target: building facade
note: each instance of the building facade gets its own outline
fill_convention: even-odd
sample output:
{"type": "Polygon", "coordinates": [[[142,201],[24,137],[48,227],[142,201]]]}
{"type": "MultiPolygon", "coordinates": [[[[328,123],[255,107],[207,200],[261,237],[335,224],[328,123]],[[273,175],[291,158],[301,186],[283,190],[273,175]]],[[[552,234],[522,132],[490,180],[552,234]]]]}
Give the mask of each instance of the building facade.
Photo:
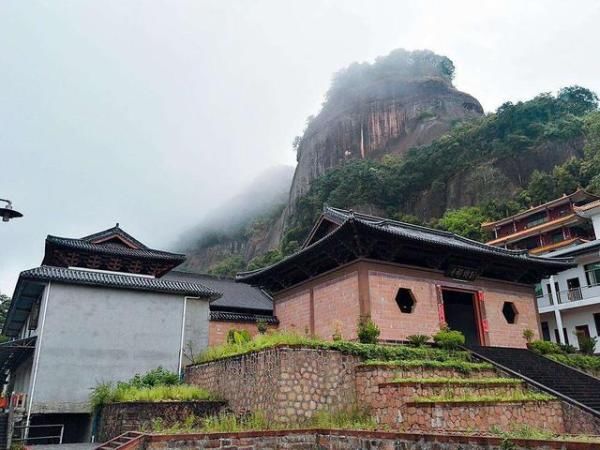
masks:
{"type": "Polygon", "coordinates": [[[334,333],[341,333],[345,339],[355,339],[358,321],[368,316],[380,327],[382,341],[401,341],[414,334],[433,335],[445,325],[462,332],[470,345],[525,347],[523,331],[530,328],[537,337],[541,332],[539,325],[533,285],[543,277],[572,266],[568,260],[528,256],[525,252],[496,248],[441,231],[333,208],[326,208],[300,251],[278,263],[266,268],[238,274],[237,280],[267,289],[273,296],[275,313],[282,329],[290,329],[331,340],[334,333]]]}
{"type": "Polygon", "coordinates": [[[512,249],[522,249],[527,250],[532,254],[542,254],[568,246],[574,245],[594,239],[594,230],[585,216],[585,205],[598,201],[599,197],[580,189],[573,193],[500,220],[482,224],[482,228],[492,233],[494,238],[486,244],[512,249]]]}
{"type": "MultiPolygon", "coordinates": [[[[6,391],[25,395],[22,426],[49,424],[65,424],[65,442],[83,442],[94,434],[89,398],[91,391],[98,383],[120,381],[160,366],[172,371],[181,371],[185,361],[186,348],[192,346],[200,351],[209,344],[209,302],[218,298],[221,294],[196,281],[167,279],[163,275],[184,260],[184,256],[148,248],[118,227],[79,239],[48,237],[42,266],[21,272],[13,297],[3,333],[14,340],[0,346],[0,366],[5,377],[6,391]]],[[[45,429],[31,428],[29,437],[50,432],[45,429]]]]}
{"type": "MultiPolygon", "coordinates": [[[[579,349],[582,337],[595,337],[600,336],[600,240],[595,240],[587,243],[550,253],[546,256],[553,257],[560,257],[569,256],[574,258],[577,266],[546,279],[539,285],[537,292],[542,334],[544,339],[559,343],[572,345],[579,349]]],[[[596,344],[596,352],[600,352],[600,344],[596,344]]]]}

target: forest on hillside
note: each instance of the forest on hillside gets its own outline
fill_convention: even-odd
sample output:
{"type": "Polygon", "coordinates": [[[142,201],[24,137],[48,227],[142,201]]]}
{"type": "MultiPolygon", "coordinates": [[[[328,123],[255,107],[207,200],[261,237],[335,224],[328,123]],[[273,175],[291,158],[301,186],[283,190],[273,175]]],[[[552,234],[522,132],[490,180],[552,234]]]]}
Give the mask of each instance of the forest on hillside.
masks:
{"type": "Polygon", "coordinates": [[[285,233],[280,247],[255,258],[246,265],[239,261],[224,260],[215,269],[218,274],[230,274],[243,269],[253,269],[273,263],[298,249],[325,204],[347,209],[357,205],[372,205],[388,217],[403,221],[431,226],[482,241],[488,238],[480,227],[481,222],[498,219],[573,191],[579,187],[600,194],[600,114],[597,95],[589,90],[578,86],[562,88],[556,95],[543,93],[528,101],[502,104],[495,112],[478,119],[458,124],[448,133],[428,146],[413,149],[403,158],[393,155],[386,155],[380,160],[352,160],[328,172],[313,183],[308,193],[299,199],[292,225],[285,233]],[[438,183],[443,183],[458,172],[483,161],[510,156],[527,154],[544,142],[560,143],[580,139],[583,143],[583,157],[572,157],[549,172],[535,171],[526,179],[517,195],[508,200],[492,200],[479,204],[446,211],[442,216],[426,221],[405,213],[403,200],[438,183]]]}

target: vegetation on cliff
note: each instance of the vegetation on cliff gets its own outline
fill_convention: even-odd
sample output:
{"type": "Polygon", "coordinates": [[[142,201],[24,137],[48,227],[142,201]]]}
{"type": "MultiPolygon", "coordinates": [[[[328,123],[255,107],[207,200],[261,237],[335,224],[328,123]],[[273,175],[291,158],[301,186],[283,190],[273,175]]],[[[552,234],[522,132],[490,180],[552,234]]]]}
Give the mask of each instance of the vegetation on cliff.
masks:
{"type": "Polygon", "coordinates": [[[559,143],[579,139],[585,140],[584,158],[573,158],[558,166],[550,173],[535,171],[523,181],[521,192],[514,198],[503,198],[455,211],[449,211],[441,218],[429,224],[477,239],[485,238],[479,229],[481,221],[498,219],[519,210],[574,190],[579,186],[600,192],[600,115],[597,96],[586,88],[571,86],[560,90],[557,95],[542,94],[529,101],[503,104],[496,112],[479,119],[457,125],[453,130],[428,146],[412,150],[403,158],[387,155],[381,160],[354,160],[332,170],[314,182],[306,195],[299,199],[293,224],[284,237],[283,245],[302,240],[326,203],[339,207],[352,207],[356,205],[372,205],[381,210],[386,216],[414,222],[416,217],[406,216],[405,201],[427,190],[435,190],[437,185],[443,186],[451,177],[482,162],[525,155],[547,142],[559,143]]]}

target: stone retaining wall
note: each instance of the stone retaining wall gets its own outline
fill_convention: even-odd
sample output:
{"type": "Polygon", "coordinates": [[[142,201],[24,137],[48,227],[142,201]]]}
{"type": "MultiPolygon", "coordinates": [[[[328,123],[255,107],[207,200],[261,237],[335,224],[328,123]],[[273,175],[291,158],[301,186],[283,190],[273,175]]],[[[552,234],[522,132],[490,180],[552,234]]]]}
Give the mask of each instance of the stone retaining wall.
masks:
{"type": "Polygon", "coordinates": [[[144,450],[181,450],[198,449],[259,450],[263,449],[314,450],[394,450],[500,450],[508,448],[516,450],[586,450],[597,448],[594,444],[568,441],[563,442],[519,439],[508,441],[495,437],[442,434],[419,434],[337,430],[289,430],[285,431],[226,433],[184,435],[151,435],[145,437],[144,450]]]}
{"type": "Polygon", "coordinates": [[[166,402],[135,402],[107,404],[102,408],[98,438],[101,443],[128,431],[141,431],[150,429],[153,420],[160,419],[163,425],[168,427],[184,421],[190,416],[202,417],[218,413],[226,406],[226,402],[218,401],[195,401],[181,402],[170,401],[166,402]]]}
{"type": "Polygon", "coordinates": [[[289,347],[274,348],[212,362],[186,367],[185,378],[186,383],[197,385],[227,400],[231,410],[237,414],[242,414],[254,411],[263,411],[269,420],[285,423],[293,422],[301,423],[311,417],[317,410],[345,408],[356,401],[355,376],[355,367],[361,362],[358,357],[343,354],[339,351],[289,347]]]}
{"type": "Polygon", "coordinates": [[[407,403],[397,406],[378,408],[375,413],[379,423],[388,425],[391,429],[409,431],[462,431],[467,430],[490,431],[494,426],[507,431],[513,426],[526,425],[532,428],[558,433],[565,433],[562,411],[562,404],[558,401],[525,401],[523,402],[497,403],[441,403],[429,404],[407,403]]]}

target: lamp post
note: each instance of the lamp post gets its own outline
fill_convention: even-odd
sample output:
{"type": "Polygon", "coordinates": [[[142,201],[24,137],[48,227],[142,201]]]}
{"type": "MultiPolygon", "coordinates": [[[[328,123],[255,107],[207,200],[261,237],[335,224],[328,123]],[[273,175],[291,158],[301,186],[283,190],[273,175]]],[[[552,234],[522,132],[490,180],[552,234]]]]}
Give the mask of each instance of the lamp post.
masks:
{"type": "Polygon", "coordinates": [[[12,208],[12,204],[10,200],[2,199],[0,199],[0,202],[3,202],[7,204],[4,208],[0,208],[0,217],[2,217],[2,222],[7,222],[12,219],[21,217],[24,215],[19,212],[15,210],[12,208]]]}

